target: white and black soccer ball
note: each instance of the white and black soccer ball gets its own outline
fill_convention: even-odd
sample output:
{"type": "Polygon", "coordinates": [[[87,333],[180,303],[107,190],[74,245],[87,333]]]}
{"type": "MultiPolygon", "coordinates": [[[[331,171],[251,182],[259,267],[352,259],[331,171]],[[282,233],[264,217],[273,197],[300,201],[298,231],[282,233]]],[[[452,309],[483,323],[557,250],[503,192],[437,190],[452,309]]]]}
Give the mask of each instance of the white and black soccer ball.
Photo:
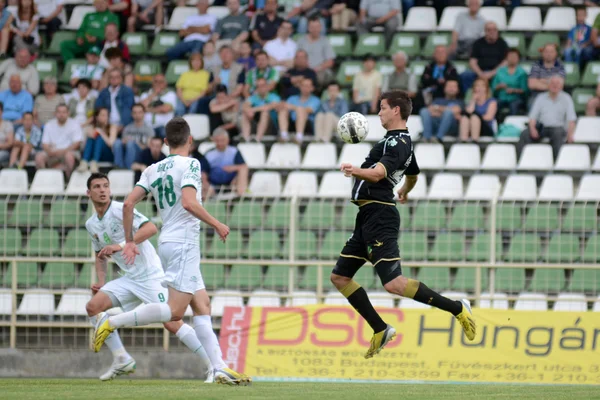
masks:
{"type": "Polygon", "coordinates": [[[365,116],[357,112],[350,112],[343,115],[340,119],[337,126],[337,133],[344,142],[352,144],[361,142],[367,137],[369,130],[369,125],[365,116]]]}

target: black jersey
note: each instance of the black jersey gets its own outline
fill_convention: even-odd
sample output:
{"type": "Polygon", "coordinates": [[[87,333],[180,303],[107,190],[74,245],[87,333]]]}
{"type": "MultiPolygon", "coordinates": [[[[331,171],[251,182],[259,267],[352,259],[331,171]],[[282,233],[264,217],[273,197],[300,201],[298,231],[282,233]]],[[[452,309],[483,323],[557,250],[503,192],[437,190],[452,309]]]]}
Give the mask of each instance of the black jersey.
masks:
{"type": "Polygon", "coordinates": [[[408,130],[403,130],[394,130],[388,131],[384,138],[374,145],[369,154],[361,166],[361,168],[374,168],[378,163],[384,165],[386,172],[386,177],[375,183],[371,183],[357,179],[354,184],[352,191],[352,202],[374,201],[394,204],[394,194],[393,189],[401,180],[404,174],[411,175],[418,175],[420,172],[413,150],[411,138],[408,133],[408,130]]]}

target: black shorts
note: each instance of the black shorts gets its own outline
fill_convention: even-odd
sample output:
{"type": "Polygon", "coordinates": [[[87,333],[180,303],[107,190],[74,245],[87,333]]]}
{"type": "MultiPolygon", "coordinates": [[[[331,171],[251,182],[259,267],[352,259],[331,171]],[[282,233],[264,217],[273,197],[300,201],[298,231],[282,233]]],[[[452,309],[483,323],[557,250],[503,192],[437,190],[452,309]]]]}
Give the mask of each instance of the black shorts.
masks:
{"type": "Polygon", "coordinates": [[[345,277],[352,278],[365,262],[370,261],[373,265],[383,285],[402,275],[399,252],[398,241],[400,222],[399,213],[395,206],[376,203],[370,203],[359,208],[356,219],[354,231],[342,250],[336,265],[332,272],[345,277]]]}

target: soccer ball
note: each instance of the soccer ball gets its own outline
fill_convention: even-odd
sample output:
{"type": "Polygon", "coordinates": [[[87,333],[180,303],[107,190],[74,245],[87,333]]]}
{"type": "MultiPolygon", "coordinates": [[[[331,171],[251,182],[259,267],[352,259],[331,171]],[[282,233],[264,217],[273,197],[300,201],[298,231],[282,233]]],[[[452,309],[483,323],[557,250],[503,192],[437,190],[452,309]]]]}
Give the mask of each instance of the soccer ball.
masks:
{"type": "Polygon", "coordinates": [[[358,143],[362,141],[367,137],[369,130],[369,126],[366,117],[359,113],[355,112],[350,112],[343,115],[340,119],[337,126],[337,133],[344,142],[352,144],[353,143],[358,143]]]}

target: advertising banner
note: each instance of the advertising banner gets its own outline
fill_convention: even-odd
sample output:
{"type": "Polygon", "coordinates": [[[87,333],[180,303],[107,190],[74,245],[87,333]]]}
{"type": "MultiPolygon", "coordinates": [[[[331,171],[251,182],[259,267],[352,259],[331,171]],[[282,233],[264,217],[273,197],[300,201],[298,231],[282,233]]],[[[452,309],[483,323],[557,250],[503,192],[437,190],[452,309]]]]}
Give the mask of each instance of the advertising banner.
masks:
{"type": "Polygon", "coordinates": [[[600,313],[554,312],[538,312],[474,309],[478,329],[477,336],[472,343],[466,339],[459,324],[450,314],[434,309],[378,309],[383,319],[397,330],[398,335],[380,354],[371,359],[364,359],[373,331],[352,308],[345,306],[319,306],[270,308],[227,307],[222,321],[220,339],[224,359],[234,369],[255,377],[329,379],[494,382],[574,384],[600,384],[600,313]]]}

